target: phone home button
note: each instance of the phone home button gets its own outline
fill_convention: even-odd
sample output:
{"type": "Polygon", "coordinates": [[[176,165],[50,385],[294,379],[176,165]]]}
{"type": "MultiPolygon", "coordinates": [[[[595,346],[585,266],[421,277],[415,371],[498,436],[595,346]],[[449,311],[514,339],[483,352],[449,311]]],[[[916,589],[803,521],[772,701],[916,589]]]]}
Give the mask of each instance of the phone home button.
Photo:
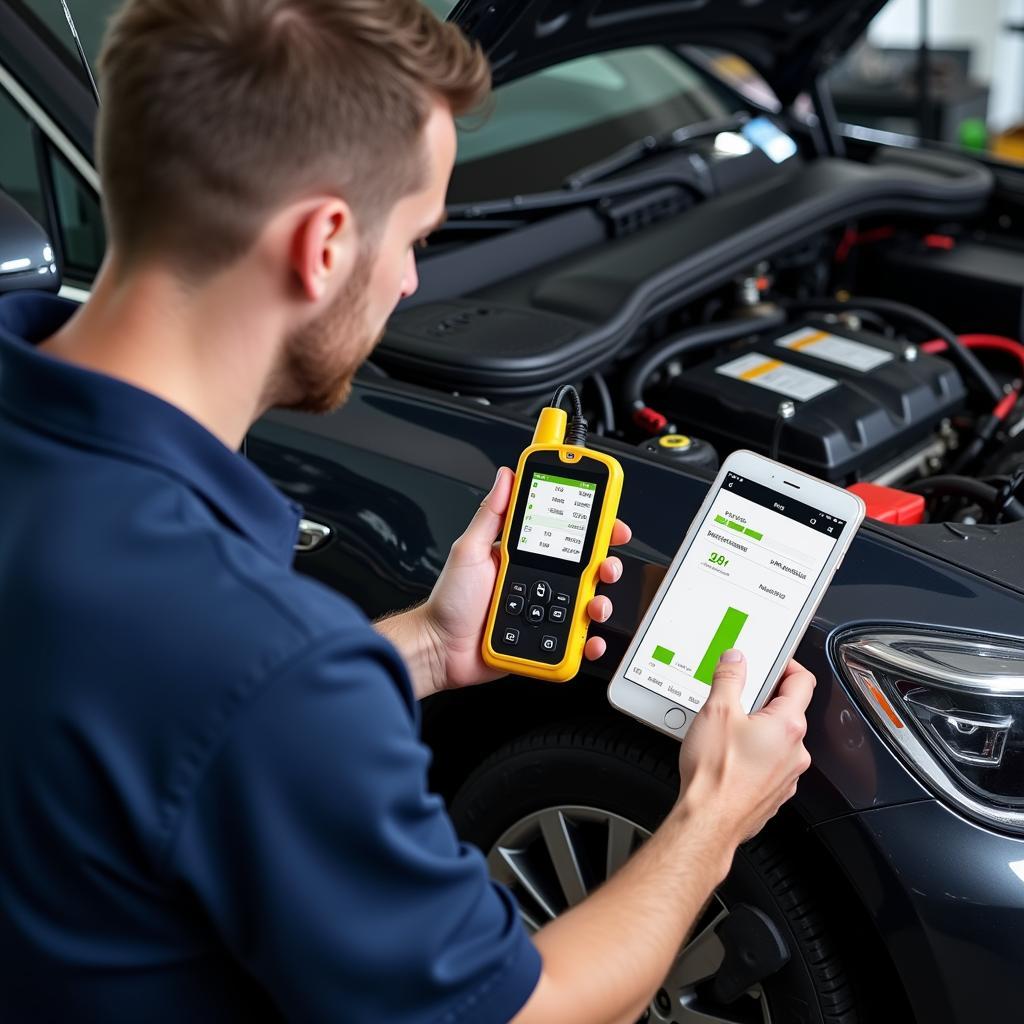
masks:
{"type": "Polygon", "coordinates": [[[678,729],[685,725],[687,718],[685,711],[679,708],[672,708],[666,712],[664,719],[665,725],[671,729],[678,729]]]}

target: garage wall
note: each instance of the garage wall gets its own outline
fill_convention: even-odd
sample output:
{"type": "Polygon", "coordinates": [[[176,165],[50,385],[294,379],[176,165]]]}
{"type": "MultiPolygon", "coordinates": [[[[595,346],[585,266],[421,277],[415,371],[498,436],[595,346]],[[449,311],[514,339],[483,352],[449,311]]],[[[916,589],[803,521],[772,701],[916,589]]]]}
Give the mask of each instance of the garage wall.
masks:
{"type": "MultiPolygon", "coordinates": [[[[1024,23],[1024,0],[930,0],[929,42],[936,47],[970,46],[973,50],[972,75],[991,86],[989,117],[991,127],[997,131],[1024,120],[1024,34],[1003,31],[1002,25],[1007,22],[1024,23]]],[[[919,0],[892,0],[875,20],[869,31],[869,38],[877,46],[918,46],[919,41],[919,0]]]]}

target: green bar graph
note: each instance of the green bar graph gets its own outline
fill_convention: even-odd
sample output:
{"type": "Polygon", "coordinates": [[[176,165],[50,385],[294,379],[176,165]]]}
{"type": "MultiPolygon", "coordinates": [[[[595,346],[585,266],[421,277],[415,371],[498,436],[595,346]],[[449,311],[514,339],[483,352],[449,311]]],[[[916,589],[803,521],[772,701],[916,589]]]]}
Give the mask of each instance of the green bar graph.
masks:
{"type": "Polygon", "coordinates": [[[725,614],[703,658],[694,674],[694,678],[710,686],[712,683],[714,671],[723,652],[734,646],[748,617],[747,613],[730,607],[725,614]]]}
{"type": "Polygon", "coordinates": [[[750,528],[745,528],[744,532],[748,536],[757,541],[763,540],[763,534],[754,530],[750,528]]]}
{"type": "Polygon", "coordinates": [[[671,665],[675,655],[673,651],[661,646],[656,646],[652,656],[654,659],[667,665],[671,665]]]}
{"type": "Polygon", "coordinates": [[[728,528],[740,532],[744,532],[744,527],[740,524],[731,520],[730,519],[727,523],[728,528]]]}
{"type": "Polygon", "coordinates": [[[728,525],[728,520],[724,517],[720,515],[715,515],[715,522],[721,525],[728,525]]]}

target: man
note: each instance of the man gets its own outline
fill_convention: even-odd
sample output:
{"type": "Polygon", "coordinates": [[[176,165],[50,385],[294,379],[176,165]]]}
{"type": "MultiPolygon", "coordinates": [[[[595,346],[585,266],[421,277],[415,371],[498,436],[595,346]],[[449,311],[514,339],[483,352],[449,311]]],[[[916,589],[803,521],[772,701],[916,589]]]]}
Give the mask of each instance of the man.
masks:
{"type": "MultiPolygon", "coordinates": [[[[489,83],[481,54],[413,0],[128,0],[106,37],[98,145],[111,248],[90,301],[78,311],[53,298],[16,296],[0,304],[0,839],[0,1018],[6,1021],[347,1021],[599,1024],[635,1020],[659,983],[701,907],[727,872],[735,847],[778,809],[809,762],[801,742],[813,678],[793,665],[770,707],[749,719],[739,709],[744,663],[736,651],[722,660],[710,700],[681,752],[681,799],[661,829],[606,887],[529,940],[508,894],[488,881],[482,855],[459,844],[440,801],[426,789],[427,752],[417,739],[416,697],[489,678],[478,653],[495,566],[492,550],[510,497],[511,473],[503,469],[424,606],[371,627],[349,602],[290,570],[298,513],[236,452],[250,423],[272,405],[327,411],[342,401],[396,302],[417,287],[413,248],[440,221],[455,151],[453,116],[480,105],[489,83]],[[34,527],[43,519],[54,525],[41,543],[34,527]]],[[[606,618],[611,604],[601,596],[588,607],[592,619],[606,618]]],[[[622,571],[613,557],[601,569],[607,583],[622,571]]],[[[604,642],[591,638],[586,655],[600,657],[604,642]]]]}

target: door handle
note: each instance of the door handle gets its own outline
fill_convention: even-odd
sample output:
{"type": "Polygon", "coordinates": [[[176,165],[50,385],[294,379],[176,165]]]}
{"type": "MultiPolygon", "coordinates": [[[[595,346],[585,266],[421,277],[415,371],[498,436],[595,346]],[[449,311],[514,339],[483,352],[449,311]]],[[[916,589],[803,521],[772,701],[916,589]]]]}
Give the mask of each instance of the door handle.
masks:
{"type": "Polygon", "coordinates": [[[332,528],[325,524],[313,520],[302,518],[299,523],[298,538],[295,545],[295,552],[300,553],[310,553],[322,547],[329,540],[333,533],[332,528]]]}

